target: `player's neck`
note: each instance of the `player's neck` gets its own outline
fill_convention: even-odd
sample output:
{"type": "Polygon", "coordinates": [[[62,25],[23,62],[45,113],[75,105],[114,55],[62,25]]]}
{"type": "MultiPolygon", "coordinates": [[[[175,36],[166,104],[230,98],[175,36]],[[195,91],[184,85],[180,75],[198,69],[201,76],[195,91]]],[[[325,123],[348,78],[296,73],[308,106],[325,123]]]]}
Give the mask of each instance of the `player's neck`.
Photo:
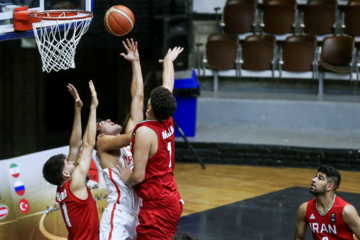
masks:
{"type": "Polygon", "coordinates": [[[317,196],[316,204],[317,206],[318,211],[322,214],[325,214],[332,206],[334,202],[335,198],[335,194],[334,192],[330,192],[323,195],[317,196]]]}

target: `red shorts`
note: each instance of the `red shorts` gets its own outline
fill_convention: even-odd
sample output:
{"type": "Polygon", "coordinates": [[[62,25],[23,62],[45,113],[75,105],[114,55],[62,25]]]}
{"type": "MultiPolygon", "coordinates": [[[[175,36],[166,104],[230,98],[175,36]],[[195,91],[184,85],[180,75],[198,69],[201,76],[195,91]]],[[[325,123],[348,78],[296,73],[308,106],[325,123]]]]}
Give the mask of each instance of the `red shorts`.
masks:
{"type": "Polygon", "coordinates": [[[158,202],[151,202],[151,203],[144,201],[139,213],[139,224],[136,229],[137,235],[137,240],[169,240],[175,235],[177,227],[181,214],[183,210],[183,205],[179,197],[175,196],[170,199],[164,201],[158,202]]]}

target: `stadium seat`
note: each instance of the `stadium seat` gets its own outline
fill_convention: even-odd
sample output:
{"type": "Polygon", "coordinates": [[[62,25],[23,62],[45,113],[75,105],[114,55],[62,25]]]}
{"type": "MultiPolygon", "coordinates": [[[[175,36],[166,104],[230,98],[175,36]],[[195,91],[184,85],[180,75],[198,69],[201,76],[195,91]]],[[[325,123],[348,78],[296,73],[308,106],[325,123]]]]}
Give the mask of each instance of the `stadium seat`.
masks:
{"type": "Polygon", "coordinates": [[[223,32],[228,33],[238,34],[239,39],[244,39],[248,35],[252,34],[256,32],[257,20],[257,1],[251,0],[231,0],[226,3],[224,9],[222,19],[222,23],[220,23],[222,27],[223,32]]]}
{"type": "Polygon", "coordinates": [[[256,76],[265,77],[270,76],[274,77],[275,70],[276,66],[277,49],[275,36],[271,35],[252,35],[245,38],[245,39],[241,45],[241,49],[239,71],[240,76],[247,76],[251,77],[256,76]],[[269,71],[271,72],[269,75],[269,71]]]}
{"type": "Polygon", "coordinates": [[[286,1],[282,0],[270,0],[265,3],[262,10],[261,23],[260,25],[261,33],[270,34],[276,35],[277,40],[285,40],[285,38],[291,35],[294,35],[296,31],[296,23],[297,15],[296,4],[289,0],[286,1]]]}
{"type": "Polygon", "coordinates": [[[317,39],[313,36],[291,36],[286,39],[284,43],[280,49],[280,53],[278,65],[279,67],[279,77],[282,78],[284,70],[289,78],[309,78],[310,75],[312,79],[317,78],[316,56],[317,50],[317,39]]]}
{"type": "Polygon", "coordinates": [[[322,45],[320,49],[319,57],[318,62],[320,75],[319,78],[319,95],[323,95],[323,82],[324,78],[329,79],[334,79],[339,80],[345,76],[349,76],[349,80],[353,81],[353,76],[355,65],[355,56],[356,52],[355,45],[355,41],[353,37],[349,36],[331,36],[323,39],[322,45]]]}
{"type": "Polygon", "coordinates": [[[219,71],[232,70],[234,71],[233,77],[237,76],[238,72],[237,62],[238,54],[239,42],[237,34],[221,33],[217,33],[215,34],[211,34],[208,38],[206,45],[205,55],[202,61],[203,70],[205,73],[205,68],[212,70],[213,74],[214,82],[214,92],[216,93],[218,89],[218,83],[219,71]]]}
{"type": "Polygon", "coordinates": [[[337,1],[336,3],[332,0],[309,0],[304,7],[302,14],[301,33],[306,34],[312,35],[316,36],[319,43],[325,37],[336,34],[337,28],[336,30],[337,14],[337,1]]]}
{"type": "Polygon", "coordinates": [[[358,0],[349,0],[347,5],[344,10],[342,18],[342,22],[341,27],[342,32],[341,33],[354,36],[356,39],[356,36],[360,36],[360,8],[360,1],[358,0]]]}

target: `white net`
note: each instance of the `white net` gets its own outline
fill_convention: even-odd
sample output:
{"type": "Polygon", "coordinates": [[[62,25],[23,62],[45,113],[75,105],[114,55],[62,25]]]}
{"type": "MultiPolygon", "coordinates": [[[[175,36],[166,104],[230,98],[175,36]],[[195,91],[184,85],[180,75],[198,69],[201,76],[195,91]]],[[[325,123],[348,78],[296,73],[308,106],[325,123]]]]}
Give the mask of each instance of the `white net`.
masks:
{"type": "Polygon", "coordinates": [[[47,72],[65,70],[71,68],[75,68],[75,58],[76,48],[83,34],[87,32],[92,19],[90,16],[89,18],[77,19],[62,21],[64,20],[55,20],[51,21],[47,20],[43,20],[38,23],[33,23],[33,29],[39,52],[41,56],[43,66],[42,67],[43,72],[47,72]]]}

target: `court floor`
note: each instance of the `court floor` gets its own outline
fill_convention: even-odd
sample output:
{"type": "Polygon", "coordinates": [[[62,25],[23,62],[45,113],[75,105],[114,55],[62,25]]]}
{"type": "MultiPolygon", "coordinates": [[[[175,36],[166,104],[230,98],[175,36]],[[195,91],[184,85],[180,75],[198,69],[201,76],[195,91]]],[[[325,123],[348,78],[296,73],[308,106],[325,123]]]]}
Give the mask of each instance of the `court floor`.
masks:
{"type": "MultiPolygon", "coordinates": [[[[274,239],[278,240],[293,239],[296,221],[297,208],[302,202],[312,200],[313,196],[308,189],[317,169],[288,168],[229,165],[206,164],[206,169],[202,169],[199,164],[191,164],[177,163],[175,170],[175,176],[180,194],[185,202],[183,213],[178,226],[178,233],[189,234],[199,240],[240,239],[274,239]]],[[[342,181],[337,194],[355,206],[358,211],[360,210],[360,189],[358,185],[360,178],[360,172],[340,171],[342,175],[342,181]]],[[[312,239],[308,229],[306,239],[312,239]]]]}

